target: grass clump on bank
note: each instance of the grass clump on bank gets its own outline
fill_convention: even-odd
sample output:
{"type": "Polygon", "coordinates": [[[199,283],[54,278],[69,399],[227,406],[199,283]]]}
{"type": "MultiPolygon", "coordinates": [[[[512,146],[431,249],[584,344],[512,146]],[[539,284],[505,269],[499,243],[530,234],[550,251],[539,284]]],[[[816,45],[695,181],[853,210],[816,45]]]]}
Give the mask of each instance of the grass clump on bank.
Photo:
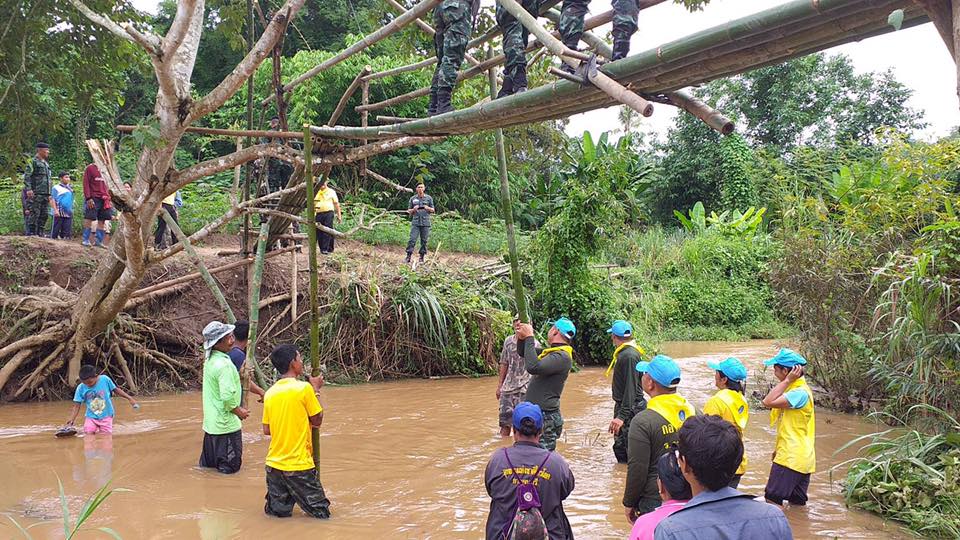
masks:
{"type": "Polygon", "coordinates": [[[915,430],[889,430],[853,440],[847,447],[868,439],[872,441],[861,451],[866,455],[853,461],[846,478],[845,493],[848,503],[855,507],[871,511],[904,523],[912,530],[928,538],[960,538],[960,423],[943,410],[930,407],[916,407],[909,412],[936,418],[938,422],[949,426],[946,430],[933,434],[915,430]]]}

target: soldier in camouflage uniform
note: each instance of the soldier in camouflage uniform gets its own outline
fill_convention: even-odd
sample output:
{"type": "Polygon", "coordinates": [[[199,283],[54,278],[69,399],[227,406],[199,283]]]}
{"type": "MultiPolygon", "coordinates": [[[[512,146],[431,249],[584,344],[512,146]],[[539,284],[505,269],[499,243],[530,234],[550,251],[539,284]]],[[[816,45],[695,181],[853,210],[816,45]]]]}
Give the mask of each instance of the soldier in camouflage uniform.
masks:
{"type": "MultiPolygon", "coordinates": [[[[612,51],[613,53],[612,60],[618,60],[628,56],[631,36],[636,32],[639,10],[639,0],[612,0],[612,6],[614,13],[612,29],[613,43],[612,51]]],[[[564,0],[562,7],[559,29],[563,43],[570,49],[577,50],[578,44],[584,28],[584,19],[590,0],[564,0]]],[[[568,66],[564,65],[563,69],[571,71],[568,66]]]]}
{"type": "Polygon", "coordinates": [[[29,209],[26,231],[27,235],[43,236],[48,213],[47,207],[51,207],[51,171],[47,160],[49,153],[49,145],[40,141],[36,146],[36,154],[24,175],[25,193],[29,209]]]}
{"type": "MultiPolygon", "coordinates": [[[[503,84],[496,98],[498,98],[522,92],[527,89],[526,62],[525,50],[527,46],[529,31],[506,10],[498,3],[496,7],[496,20],[503,34],[503,47],[505,59],[505,63],[503,84]]],[[[538,15],[542,0],[521,0],[522,7],[535,16],[538,15]]]]}
{"type": "Polygon", "coordinates": [[[431,116],[452,111],[451,96],[457,81],[458,72],[463,62],[472,31],[475,18],[479,10],[479,0],[443,0],[434,10],[434,22],[435,26],[434,45],[438,62],[432,81],[428,114],[431,116]]]}

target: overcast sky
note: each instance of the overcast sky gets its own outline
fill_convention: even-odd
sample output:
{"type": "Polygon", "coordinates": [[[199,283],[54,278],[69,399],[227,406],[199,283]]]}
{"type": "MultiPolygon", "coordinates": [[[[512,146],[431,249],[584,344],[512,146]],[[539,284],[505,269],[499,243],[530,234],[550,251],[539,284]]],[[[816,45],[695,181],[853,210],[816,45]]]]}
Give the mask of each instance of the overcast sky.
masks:
{"type": "MultiPolygon", "coordinates": [[[[897,79],[915,91],[908,105],[925,112],[925,119],[930,125],[922,134],[925,138],[934,138],[945,135],[955,126],[960,126],[960,108],[956,92],[956,69],[944,44],[931,23],[831,49],[828,54],[841,53],[850,56],[857,70],[861,72],[893,70],[897,79]]],[[[696,32],[758,11],[761,3],[769,7],[789,2],[785,0],[714,0],[701,12],[689,13],[681,6],[667,2],[641,12],[638,31],[632,41],[631,52],[643,51],[696,32]]],[[[567,132],[572,135],[578,135],[587,129],[596,133],[619,128],[616,106],[603,110],[593,111],[571,117],[567,132]]],[[[644,120],[645,130],[663,133],[670,126],[677,111],[670,106],[657,106],[653,116],[644,120]]],[[[610,9],[610,0],[593,0],[590,11],[595,15],[610,9]]],[[[159,0],[132,0],[137,7],[155,13],[159,0]]],[[[484,5],[492,4],[492,0],[483,0],[484,5]]]]}

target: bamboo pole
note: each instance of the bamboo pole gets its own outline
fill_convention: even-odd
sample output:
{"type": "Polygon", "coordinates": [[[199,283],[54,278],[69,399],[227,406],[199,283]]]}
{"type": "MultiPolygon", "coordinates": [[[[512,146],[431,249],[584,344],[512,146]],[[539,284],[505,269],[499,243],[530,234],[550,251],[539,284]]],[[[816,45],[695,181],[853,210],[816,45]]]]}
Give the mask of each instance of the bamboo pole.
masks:
{"type": "MultiPolygon", "coordinates": [[[[366,107],[369,103],[369,81],[364,81],[362,87],[362,106],[366,107]]],[[[366,128],[369,124],[369,113],[366,109],[361,112],[361,127],[366,128]]],[[[368,169],[368,162],[366,158],[361,161],[360,172],[361,176],[365,176],[368,169]]],[[[361,141],[363,145],[367,145],[369,141],[365,138],[361,141]]]]}
{"type": "Polygon", "coordinates": [[[292,325],[295,332],[297,328],[298,310],[298,277],[299,275],[298,264],[299,254],[297,250],[291,251],[291,311],[292,325]]]}
{"type": "MultiPolygon", "coordinates": [[[[184,284],[194,280],[202,278],[201,272],[195,272],[140,289],[131,294],[130,300],[140,297],[178,285],[184,284]]],[[[215,274],[242,267],[247,266],[253,263],[255,259],[249,257],[208,270],[210,274],[215,274]]],[[[297,248],[293,247],[288,247],[268,253],[265,258],[268,259],[297,248]]]]}
{"type": "MultiPolygon", "coordinates": [[[[702,31],[664,45],[603,66],[602,71],[647,93],[659,93],[705,82],[711,79],[864,38],[894,31],[885,21],[890,8],[905,7],[904,27],[914,26],[928,21],[921,9],[905,0],[888,0],[869,5],[863,1],[852,4],[843,0],[820,0],[819,9],[805,0],[796,1],[702,31]],[[798,33],[813,34],[810,39],[771,37],[775,36],[794,36],[798,33]],[[730,60],[723,63],[705,61],[713,58],[730,60]]],[[[505,98],[445,114],[394,126],[379,126],[376,130],[351,127],[313,128],[314,135],[326,137],[360,138],[382,132],[425,135],[456,134],[559,118],[613,104],[609,97],[591,88],[584,89],[563,80],[505,98]]]]}
{"type": "Polygon", "coordinates": [[[376,121],[381,124],[392,124],[412,121],[421,119],[420,118],[402,117],[379,115],[376,117],[376,121]]]}
{"type": "Polygon", "coordinates": [[[258,333],[261,289],[263,270],[266,254],[267,239],[269,231],[269,223],[265,221],[261,224],[257,247],[249,305],[249,330],[245,364],[246,369],[253,368],[258,384],[262,388],[267,386],[265,377],[256,359],[256,349],[258,333]]]}
{"type": "MultiPolygon", "coordinates": [[[[317,237],[316,227],[307,227],[308,257],[310,278],[309,285],[310,327],[310,348],[309,355],[312,376],[316,377],[321,375],[319,361],[319,321],[318,288],[317,237]]],[[[303,127],[306,144],[304,148],[306,190],[307,198],[307,217],[312,225],[316,221],[316,216],[314,202],[315,197],[313,161],[312,151],[313,143],[309,125],[305,124],[303,127]]],[[[313,458],[319,474],[319,446],[320,440],[318,428],[311,428],[313,458]]]]}
{"type": "Polygon", "coordinates": [[[334,126],[346,107],[348,101],[356,91],[361,84],[364,77],[372,72],[372,68],[370,65],[366,65],[361,70],[347,88],[337,105],[326,125],[330,126],[334,126]]]}
{"type": "Polygon", "coordinates": [[[437,57],[431,57],[419,62],[371,74],[364,78],[365,82],[388,77],[402,73],[419,70],[437,63],[437,57]]]}
{"type": "MultiPolygon", "coordinates": [[[[543,43],[550,52],[561,59],[567,65],[575,69],[579,67],[582,59],[540,25],[537,20],[518,3],[514,0],[499,0],[500,5],[506,10],[543,43]]],[[[587,66],[586,75],[593,84],[618,101],[632,108],[644,116],[649,117],[653,112],[653,106],[649,102],[598,70],[594,62],[587,66]]]]}
{"type": "MultiPolygon", "coordinates": [[[[441,0],[422,0],[421,2],[395,19],[334,56],[321,63],[289,83],[283,87],[283,92],[289,92],[307,80],[347,59],[402,29],[439,4],[441,0]]],[[[267,105],[276,98],[272,95],[262,101],[260,105],[267,105]]]]}
{"type": "Polygon", "coordinates": [[[377,173],[373,171],[368,169],[367,171],[367,175],[384,184],[398,191],[402,191],[411,193],[415,192],[411,188],[400,185],[377,173]]]}
{"type": "MultiPolygon", "coordinates": [[[[502,127],[494,130],[500,180],[501,202],[507,237],[509,258],[517,312],[520,322],[525,323],[529,322],[525,293],[523,287],[516,244],[512,205],[507,166],[506,154],[502,127]]],[[[496,68],[491,68],[488,72],[488,82],[491,99],[495,99],[497,94],[496,73],[496,68]]],[[[487,58],[493,57],[492,48],[489,48],[487,58]]]]}
{"type": "Polygon", "coordinates": [[[189,240],[177,223],[171,216],[166,208],[161,208],[160,216],[164,221],[178,241],[182,243],[184,249],[194,260],[198,270],[217,302],[225,314],[229,324],[234,324],[237,320],[234,313],[219,287],[219,286],[208,270],[201,257],[196,251],[189,241],[189,240]]]}
{"type": "MultiPolygon", "coordinates": [[[[303,134],[299,132],[264,130],[256,130],[250,129],[244,130],[222,129],[190,126],[184,130],[188,133],[211,135],[219,135],[227,137],[252,137],[257,138],[262,137],[286,139],[300,139],[303,134]]],[[[115,127],[116,131],[123,133],[130,133],[136,130],[138,126],[128,125],[119,125],[115,127]]]]}

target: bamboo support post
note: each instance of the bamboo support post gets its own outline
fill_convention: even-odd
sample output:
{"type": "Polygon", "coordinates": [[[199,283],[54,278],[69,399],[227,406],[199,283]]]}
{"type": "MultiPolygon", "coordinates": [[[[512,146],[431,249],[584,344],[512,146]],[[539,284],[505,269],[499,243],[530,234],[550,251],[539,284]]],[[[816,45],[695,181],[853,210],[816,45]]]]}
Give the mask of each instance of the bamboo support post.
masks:
{"type": "MultiPolygon", "coordinates": [[[[362,106],[366,108],[369,104],[369,81],[363,81],[361,90],[362,94],[361,98],[362,106]]],[[[361,113],[361,127],[367,128],[369,124],[369,112],[365,109],[359,113],[361,113]]],[[[368,162],[365,158],[361,161],[360,170],[361,176],[365,176],[367,174],[368,166],[368,162]]],[[[367,145],[369,140],[363,139],[361,144],[367,145]]]]}
{"type": "MultiPolygon", "coordinates": [[[[507,237],[509,258],[517,312],[520,322],[526,323],[530,320],[528,316],[525,293],[523,287],[515,237],[515,231],[512,210],[512,204],[507,167],[506,154],[502,127],[494,130],[500,180],[501,201],[507,237]]],[[[497,93],[496,74],[495,68],[491,68],[488,72],[488,81],[491,98],[495,98],[497,93]]],[[[489,49],[487,57],[492,57],[492,49],[489,49]]]]}
{"type": "MultiPolygon", "coordinates": [[[[231,194],[233,204],[238,204],[240,199],[237,195],[239,189],[242,169],[242,165],[237,165],[234,170],[234,179],[231,194]]],[[[242,137],[236,137],[236,151],[239,152],[243,149],[243,141],[242,137]]]]}
{"type": "MultiPolygon", "coordinates": [[[[395,19],[334,56],[321,63],[284,86],[282,91],[289,92],[307,80],[345,60],[395,33],[419,18],[439,4],[441,0],[423,0],[418,4],[395,19]]],[[[262,100],[261,105],[266,105],[275,99],[275,95],[262,100]]]]}
{"type": "Polygon", "coordinates": [[[337,121],[345,109],[348,101],[356,91],[361,84],[363,78],[372,72],[372,68],[370,65],[366,65],[361,70],[347,88],[334,110],[329,120],[326,125],[331,126],[335,125],[337,121]]]}
{"type": "Polygon", "coordinates": [[[248,343],[246,351],[246,360],[244,364],[247,370],[252,366],[258,385],[262,387],[266,387],[266,379],[256,359],[256,349],[258,333],[260,305],[259,307],[264,263],[266,258],[266,248],[270,225],[265,220],[261,225],[257,246],[249,305],[249,313],[248,320],[249,324],[248,343]]]}
{"type": "MultiPolygon", "coordinates": [[[[577,60],[586,60],[590,56],[570,50],[558,39],[554,37],[528,12],[518,3],[514,0],[499,0],[501,6],[508,11],[542,43],[553,54],[558,57],[566,64],[575,69],[581,65],[577,60]]],[[[625,104],[648,118],[653,113],[653,105],[608,76],[597,70],[594,63],[586,67],[586,76],[593,84],[618,101],[625,104]]]]}
{"type": "Polygon", "coordinates": [[[161,208],[160,216],[169,228],[177,240],[182,244],[184,249],[194,260],[198,270],[220,307],[224,312],[229,323],[234,324],[237,320],[234,313],[222,292],[218,284],[208,270],[201,257],[196,251],[183,231],[169,213],[166,208],[161,208]]]}
{"type": "MultiPolygon", "coordinates": [[[[307,227],[309,274],[310,337],[310,346],[309,357],[312,376],[316,377],[321,375],[319,360],[319,325],[317,241],[317,231],[315,227],[307,227]]],[[[310,131],[310,125],[304,124],[303,129],[304,139],[306,143],[304,149],[306,193],[307,197],[307,217],[311,224],[316,222],[316,215],[314,203],[315,191],[314,187],[313,150],[313,141],[310,131]]],[[[314,462],[319,472],[319,429],[314,427],[311,432],[313,455],[314,462]]]]}
{"type": "Polygon", "coordinates": [[[298,251],[291,251],[291,298],[290,302],[292,326],[296,332],[298,313],[298,278],[299,272],[298,267],[299,255],[298,251]]]}

